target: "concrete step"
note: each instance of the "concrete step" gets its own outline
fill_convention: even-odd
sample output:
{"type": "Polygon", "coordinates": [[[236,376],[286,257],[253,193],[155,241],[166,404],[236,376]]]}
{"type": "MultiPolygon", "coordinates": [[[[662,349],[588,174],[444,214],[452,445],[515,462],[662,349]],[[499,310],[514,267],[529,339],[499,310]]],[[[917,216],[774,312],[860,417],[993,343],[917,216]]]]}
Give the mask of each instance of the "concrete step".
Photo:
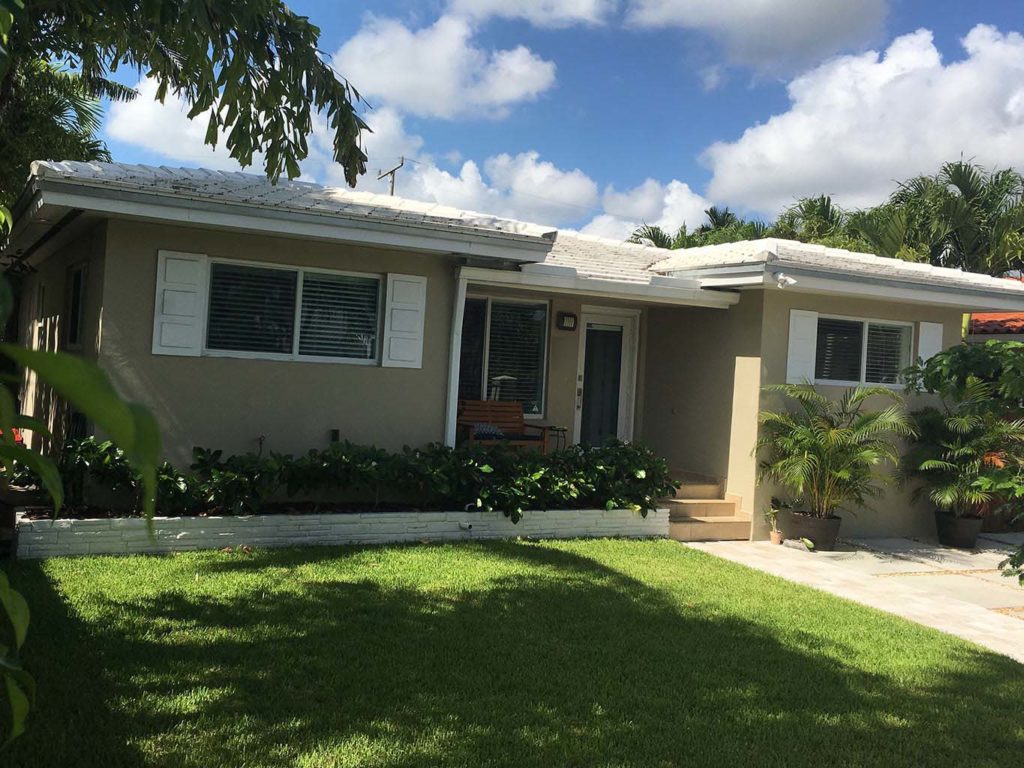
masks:
{"type": "Polygon", "coordinates": [[[724,497],[724,487],[720,479],[683,470],[672,469],[669,475],[680,484],[675,497],[681,499],[720,499],[724,497]]]}
{"type": "Polygon", "coordinates": [[[680,516],[693,517],[725,517],[734,516],[741,513],[736,499],[716,499],[712,498],[692,499],[684,499],[677,498],[666,500],[665,505],[670,511],[670,520],[680,516]]]}
{"type": "Polygon", "coordinates": [[[735,515],[730,517],[714,516],[701,516],[670,518],[669,533],[669,538],[678,541],[746,540],[750,538],[752,521],[750,517],[745,515],[735,515]]]}

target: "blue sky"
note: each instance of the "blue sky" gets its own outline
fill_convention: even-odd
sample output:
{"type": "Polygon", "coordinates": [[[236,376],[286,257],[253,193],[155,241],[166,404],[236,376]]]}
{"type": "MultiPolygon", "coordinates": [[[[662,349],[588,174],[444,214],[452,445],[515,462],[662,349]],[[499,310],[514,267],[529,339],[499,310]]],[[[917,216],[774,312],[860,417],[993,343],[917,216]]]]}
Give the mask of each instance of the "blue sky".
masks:
{"type": "MultiPolygon", "coordinates": [[[[290,5],[322,27],[321,48],[374,106],[365,113],[375,133],[367,139],[371,170],[392,165],[402,153],[414,160],[398,176],[400,194],[619,237],[640,222],[695,226],[709,203],[768,218],[797,197],[828,192],[850,207],[881,201],[897,179],[935,170],[940,162],[964,155],[990,165],[1024,167],[1024,3],[1014,0],[967,3],[953,0],[568,0],[436,0],[338,4],[329,0],[293,0],[290,5]]],[[[116,160],[233,169],[230,158],[202,146],[203,125],[187,126],[178,103],[156,104],[143,86],[143,99],[109,108],[105,134],[116,160]]],[[[309,180],[339,184],[342,175],[329,161],[327,132],[319,131],[303,173],[309,180]]],[[[359,187],[381,191],[372,173],[359,187]]]]}

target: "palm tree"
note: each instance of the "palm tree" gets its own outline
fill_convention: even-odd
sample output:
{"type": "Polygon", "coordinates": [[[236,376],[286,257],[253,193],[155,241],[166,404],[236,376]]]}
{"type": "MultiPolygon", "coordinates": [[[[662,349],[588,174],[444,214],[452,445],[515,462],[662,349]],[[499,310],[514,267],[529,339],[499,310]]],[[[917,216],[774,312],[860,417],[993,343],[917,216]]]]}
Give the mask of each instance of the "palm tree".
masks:
{"type": "Polygon", "coordinates": [[[742,221],[727,207],[720,208],[716,206],[712,206],[705,210],[705,214],[709,221],[698,228],[697,232],[706,232],[712,230],[719,230],[739,224],[742,221]]]}
{"type": "Polygon", "coordinates": [[[919,436],[903,461],[902,475],[922,482],[915,492],[915,497],[926,495],[937,508],[956,517],[979,517],[993,505],[1006,501],[1022,491],[1024,476],[1024,419],[1008,419],[991,407],[994,391],[992,384],[971,378],[961,398],[952,406],[924,408],[914,414],[919,436]]]}
{"type": "Polygon", "coordinates": [[[914,426],[903,408],[901,398],[893,390],[883,387],[860,387],[849,389],[837,401],[826,397],[809,384],[768,386],[766,390],[780,393],[797,404],[796,410],[768,411],[760,415],[761,428],[756,447],[763,457],[759,464],[759,479],[778,483],[790,491],[805,513],[818,518],[833,518],[837,510],[848,504],[862,508],[868,498],[879,496],[877,469],[886,462],[895,466],[899,459],[894,439],[914,435],[914,426]],[[865,410],[867,402],[871,397],[891,400],[891,405],[876,411],[865,410]]]}
{"type": "Polygon", "coordinates": [[[961,160],[944,164],[937,175],[917,177],[901,184],[884,208],[889,210],[880,220],[881,225],[893,230],[889,235],[889,251],[898,236],[892,220],[899,211],[905,218],[902,226],[903,246],[925,255],[931,264],[997,275],[1024,267],[1024,175],[1013,169],[987,171],[979,165],[961,160]]]}

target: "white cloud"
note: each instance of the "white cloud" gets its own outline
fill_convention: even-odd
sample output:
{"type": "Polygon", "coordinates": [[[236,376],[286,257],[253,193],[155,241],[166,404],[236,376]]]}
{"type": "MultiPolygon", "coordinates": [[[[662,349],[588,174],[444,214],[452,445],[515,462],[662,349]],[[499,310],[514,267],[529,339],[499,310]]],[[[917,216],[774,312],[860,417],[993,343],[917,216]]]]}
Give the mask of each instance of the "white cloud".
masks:
{"type": "Polygon", "coordinates": [[[676,180],[664,184],[649,178],[638,186],[624,192],[618,192],[610,185],[603,194],[603,212],[583,227],[582,232],[618,239],[625,239],[641,224],[657,225],[672,232],[685,223],[691,230],[703,223],[706,217],[704,212],[711,204],[707,199],[692,190],[687,183],[676,180]]]}
{"type": "MultiPolygon", "coordinates": [[[[154,80],[144,79],[135,86],[140,95],[131,102],[113,102],[110,107],[105,126],[106,135],[111,139],[170,158],[177,162],[219,170],[239,170],[239,164],[229,156],[222,137],[215,149],[204,144],[209,113],[204,113],[191,120],[187,117],[188,109],[180,98],[169,93],[164,104],[156,100],[157,84],[154,80]]],[[[254,165],[259,167],[263,158],[255,157],[254,165]]]]}
{"type": "Polygon", "coordinates": [[[576,24],[602,24],[618,5],[617,0],[452,0],[449,7],[451,12],[480,20],[495,17],[514,19],[523,19],[538,27],[564,27],[576,24]]]}
{"type": "Polygon", "coordinates": [[[788,87],[791,104],[788,111],[747,129],[737,141],[713,143],[702,156],[714,174],[707,190],[709,197],[771,214],[801,196],[829,193],[847,206],[864,206],[881,202],[893,189],[894,181],[936,171],[941,162],[965,157],[987,165],[1024,167],[1024,36],[1014,33],[1003,34],[991,26],[978,25],[962,41],[967,58],[944,65],[927,29],[896,38],[883,55],[875,52],[835,59],[793,80],[788,87]]]}
{"type": "Polygon", "coordinates": [[[370,16],[357,34],[342,45],[333,58],[333,64],[365,96],[419,116],[442,118],[466,116],[504,117],[511,105],[535,99],[555,83],[555,63],[541,58],[523,46],[505,50],[488,51],[473,45],[473,23],[464,17],[442,16],[433,25],[413,31],[396,20],[370,16]]]}
{"type": "Polygon", "coordinates": [[[710,34],[722,45],[730,61],[762,71],[773,72],[789,70],[794,66],[810,64],[832,54],[869,41],[882,27],[887,12],[888,0],[702,0],[631,0],[627,8],[627,22],[635,26],[652,27],[676,26],[710,34]]]}
{"type": "Polygon", "coordinates": [[[540,158],[537,152],[526,152],[515,155],[502,154],[488,158],[483,165],[483,171],[475,161],[465,161],[456,175],[431,165],[419,166],[402,181],[400,176],[399,192],[423,200],[430,200],[461,208],[542,223],[558,224],[586,218],[598,204],[597,184],[579,169],[563,170],[540,158]]]}

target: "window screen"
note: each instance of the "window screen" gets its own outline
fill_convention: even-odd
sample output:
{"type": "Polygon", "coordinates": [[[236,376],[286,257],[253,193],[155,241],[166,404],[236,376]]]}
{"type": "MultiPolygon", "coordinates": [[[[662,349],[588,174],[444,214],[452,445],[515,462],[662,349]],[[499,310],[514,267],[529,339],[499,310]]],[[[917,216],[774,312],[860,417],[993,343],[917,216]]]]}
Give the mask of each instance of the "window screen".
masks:
{"type": "Polygon", "coordinates": [[[865,381],[869,383],[898,384],[901,371],[910,363],[911,334],[908,326],[868,324],[865,381]]]}
{"type": "Polygon", "coordinates": [[[547,309],[545,304],[505,303],[493,301],[491,307],[491,317],[488,344],[487,387],[488,399],[520,401],[526,414],[543,413],[544,367],[547,326],[547,309]]]}
{"type": "Polygon", "coordinates": [[[294,315],[297,275],[297,271],[215,263],[211,267],[207,345],[209,349],[288,354],[293,353],[294,315]]]}
{"type": "Polygon", "coordinates": [[[822,318],[818,318],[815,378],[819,380],[861,382],[861,364],[863,345],[864,324],[862,322],[822,318]]]}
{"type": "Polygon", "coordinates": [[[302,301],[298,352],[302,355],[358,359],[374,359],[376,355],[378,328],[379,281],[373,278],[318,273],[304,273],[302,285],[302,301]]]}

